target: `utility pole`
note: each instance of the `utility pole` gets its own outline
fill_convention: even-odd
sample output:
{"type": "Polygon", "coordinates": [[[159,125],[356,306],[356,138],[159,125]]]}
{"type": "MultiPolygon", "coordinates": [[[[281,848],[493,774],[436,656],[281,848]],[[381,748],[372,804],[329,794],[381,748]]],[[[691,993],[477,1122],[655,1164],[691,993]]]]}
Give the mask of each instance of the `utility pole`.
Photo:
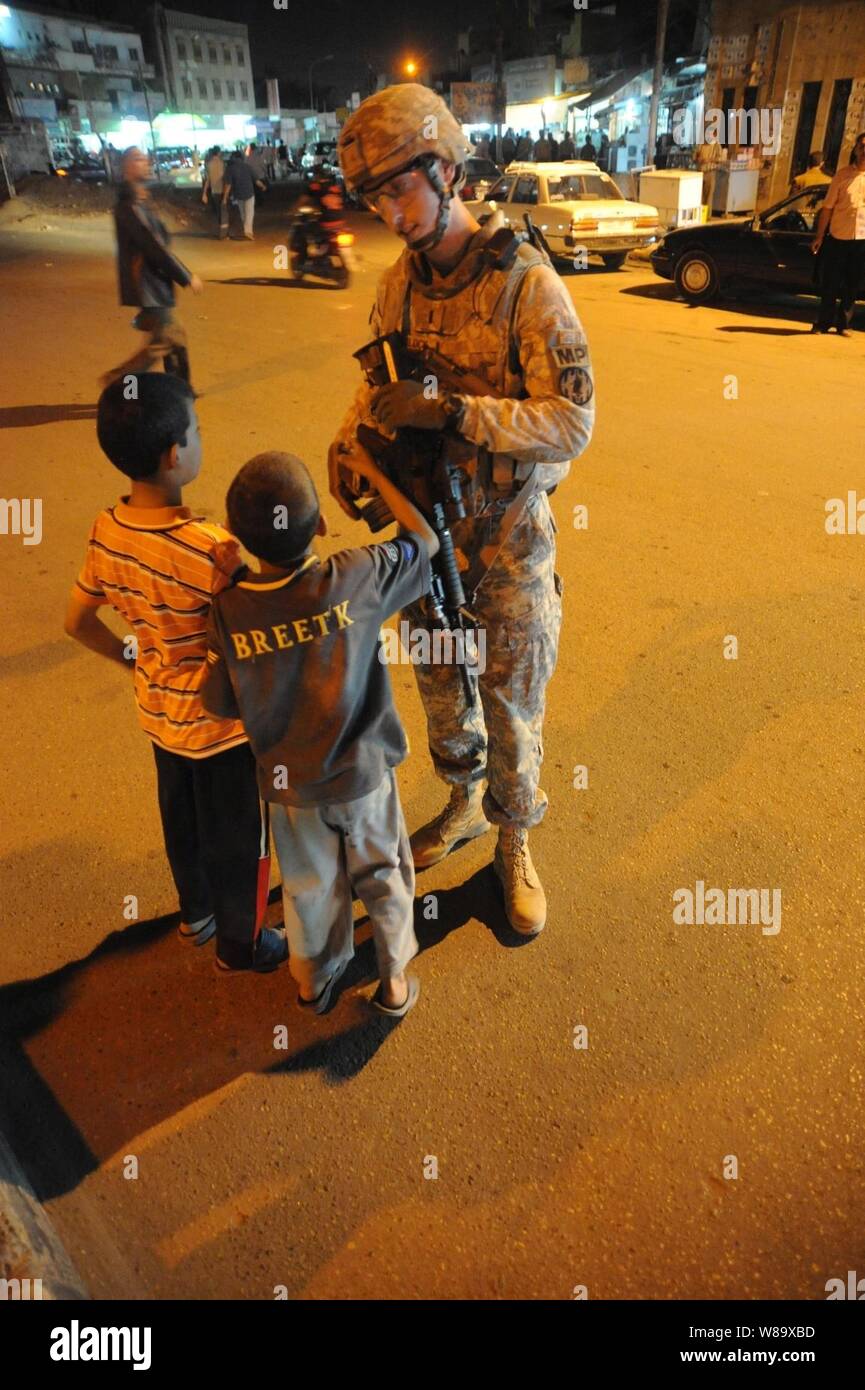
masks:
{"type": "Polygon", "coordinates": [[[502,127],[506,112],[506,99],[503,69],[503,30],[501,22],[501,0],[495,0],[495,42],[494,59],[495,103],[495,162],[500,165],[503,161],[502,140],[502,127]]]}
{"type": "Polygon", "coordinates": [[[650,108],[646,155],[646,163],[653,162],[657,135],[657,128],[661,89],[663,80],[665,43],[669,9],[669,0],[658,0],[655,59],[650,108]]]}

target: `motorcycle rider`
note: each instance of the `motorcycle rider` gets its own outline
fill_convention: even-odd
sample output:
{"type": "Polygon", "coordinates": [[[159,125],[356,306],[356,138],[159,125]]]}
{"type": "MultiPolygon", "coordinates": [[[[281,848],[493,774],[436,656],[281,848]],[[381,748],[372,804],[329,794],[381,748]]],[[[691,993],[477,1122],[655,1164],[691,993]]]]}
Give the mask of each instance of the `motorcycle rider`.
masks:
{"type": "MultiPolygon", "coordinates": [[[[338,179],[332,175],[325,161],[319,158],[315,164],[303,190],[295,204],[294,213],[305,204],[314,204],[318,214],[318,228],[323,236],[331,243],[344,227],[344,200],[341,186],[338,179]]],[[[295,230],[296,248],[305,259],[307,254],[306,229],[298,223],[295,230]]]]}
{"type": "MultiPolygon", "coordinates": [[[[539,786],[545,694],[556,660],[561,614],[561,581],[554,569],[556,532],[548,497],[589,443],[594,417],[593,384],[586,339],[569,296],[544,253],[502,227],[500,214],[481,227],[458,197],[469,148],[460,127],[439,95],[421,85],[405,83],[382,90],[365,100],[343,126],[337,147],[346,187],[360,192],[405,244],[401,257],[381,278],[370,322],[374,336],[405,329],[411,351],[432,350],[487,380],[501,396],[434,392],[412,380],[374,388],[362,384],[329,452],[330,489],[348,515],[358,515],[344,470],[350,470],[360,422],[390,431],[402,427],[456,432],[477,447],[466,518],[451,526],[470,610],[486,633],[486,669],[478,678],[479,700],[469,701],[455,665],[415,665],[436,773],[452,787],[447,807],[411,838],[416,866],[437,863],[460,842],[500,827],[494,863],[512,928],[532,937],[546,925],[546,899],[528,849],[528,831],[544,817],[548,799],[539,786]]],[[[424,608],[414,606],[406,615],[413,627],[429,626],[424,608]]]]}

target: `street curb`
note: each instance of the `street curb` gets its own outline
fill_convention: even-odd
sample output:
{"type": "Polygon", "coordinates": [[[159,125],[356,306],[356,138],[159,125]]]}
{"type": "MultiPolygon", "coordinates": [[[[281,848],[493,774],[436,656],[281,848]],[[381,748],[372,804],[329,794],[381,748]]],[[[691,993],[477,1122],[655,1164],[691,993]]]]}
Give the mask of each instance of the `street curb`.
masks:
{"type": "Polygon", "coordinates": [[[38,1200],[4,1137],[0,1133],[0,1282],[0,1301],[22,1299],[50,1301],[89,1300],[90,1296],[54,1229],[43,1206],[38,1200]],[[18,1281],[14,1294],[8,1288],[8,1281],[18,1281]]]}

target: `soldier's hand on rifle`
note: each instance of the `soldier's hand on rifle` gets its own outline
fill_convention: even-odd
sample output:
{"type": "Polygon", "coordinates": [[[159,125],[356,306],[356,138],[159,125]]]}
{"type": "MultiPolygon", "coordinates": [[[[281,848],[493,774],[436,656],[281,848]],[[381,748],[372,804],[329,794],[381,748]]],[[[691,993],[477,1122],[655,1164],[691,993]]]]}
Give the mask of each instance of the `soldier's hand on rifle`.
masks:
{"type": "Polygon", "coordinates": [[[443,397],[426,398],[425,387],[420,383],[410,379],[389,383],[376,389],[373,393],[371,401],[371,411],[377,422],[389,431],[402,427],[436,430],[443,430],[448,422],[448,415],[443,397]]]}
{"type": "Polygon", "coordinates": [[[330,446],[328,457],[329,490],[343,511],[353,520],[361,520],[361,514],[358,508],[354,505],[353,496],[347,484],[345,472],[355,470],[361,472],[356,467],[359,456],[371,457],[357,443],[351,451],[340,441],[336,441],[330,446]]]}

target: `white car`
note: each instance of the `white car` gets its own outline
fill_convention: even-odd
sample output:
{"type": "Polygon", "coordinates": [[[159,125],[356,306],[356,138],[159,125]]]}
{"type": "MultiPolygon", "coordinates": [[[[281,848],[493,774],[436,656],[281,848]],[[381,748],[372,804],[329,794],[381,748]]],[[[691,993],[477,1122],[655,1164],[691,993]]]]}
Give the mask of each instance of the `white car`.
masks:
{"type": "Polygon", "coordinates": [[[545,238],[553,255],[573,261],[581,247],[600,255],[608,269],[620,269],[630,250],[647,246],[658,240],[662,232],[657,208],[625,199],[613,179],[592,162],[577,159],[542,163],[519,161],[511,163],[483,200],[466,203],[477,218],[500,209],[506,224],[519,231],[524,228],[524,214],[528,213],[545,238]]]}

